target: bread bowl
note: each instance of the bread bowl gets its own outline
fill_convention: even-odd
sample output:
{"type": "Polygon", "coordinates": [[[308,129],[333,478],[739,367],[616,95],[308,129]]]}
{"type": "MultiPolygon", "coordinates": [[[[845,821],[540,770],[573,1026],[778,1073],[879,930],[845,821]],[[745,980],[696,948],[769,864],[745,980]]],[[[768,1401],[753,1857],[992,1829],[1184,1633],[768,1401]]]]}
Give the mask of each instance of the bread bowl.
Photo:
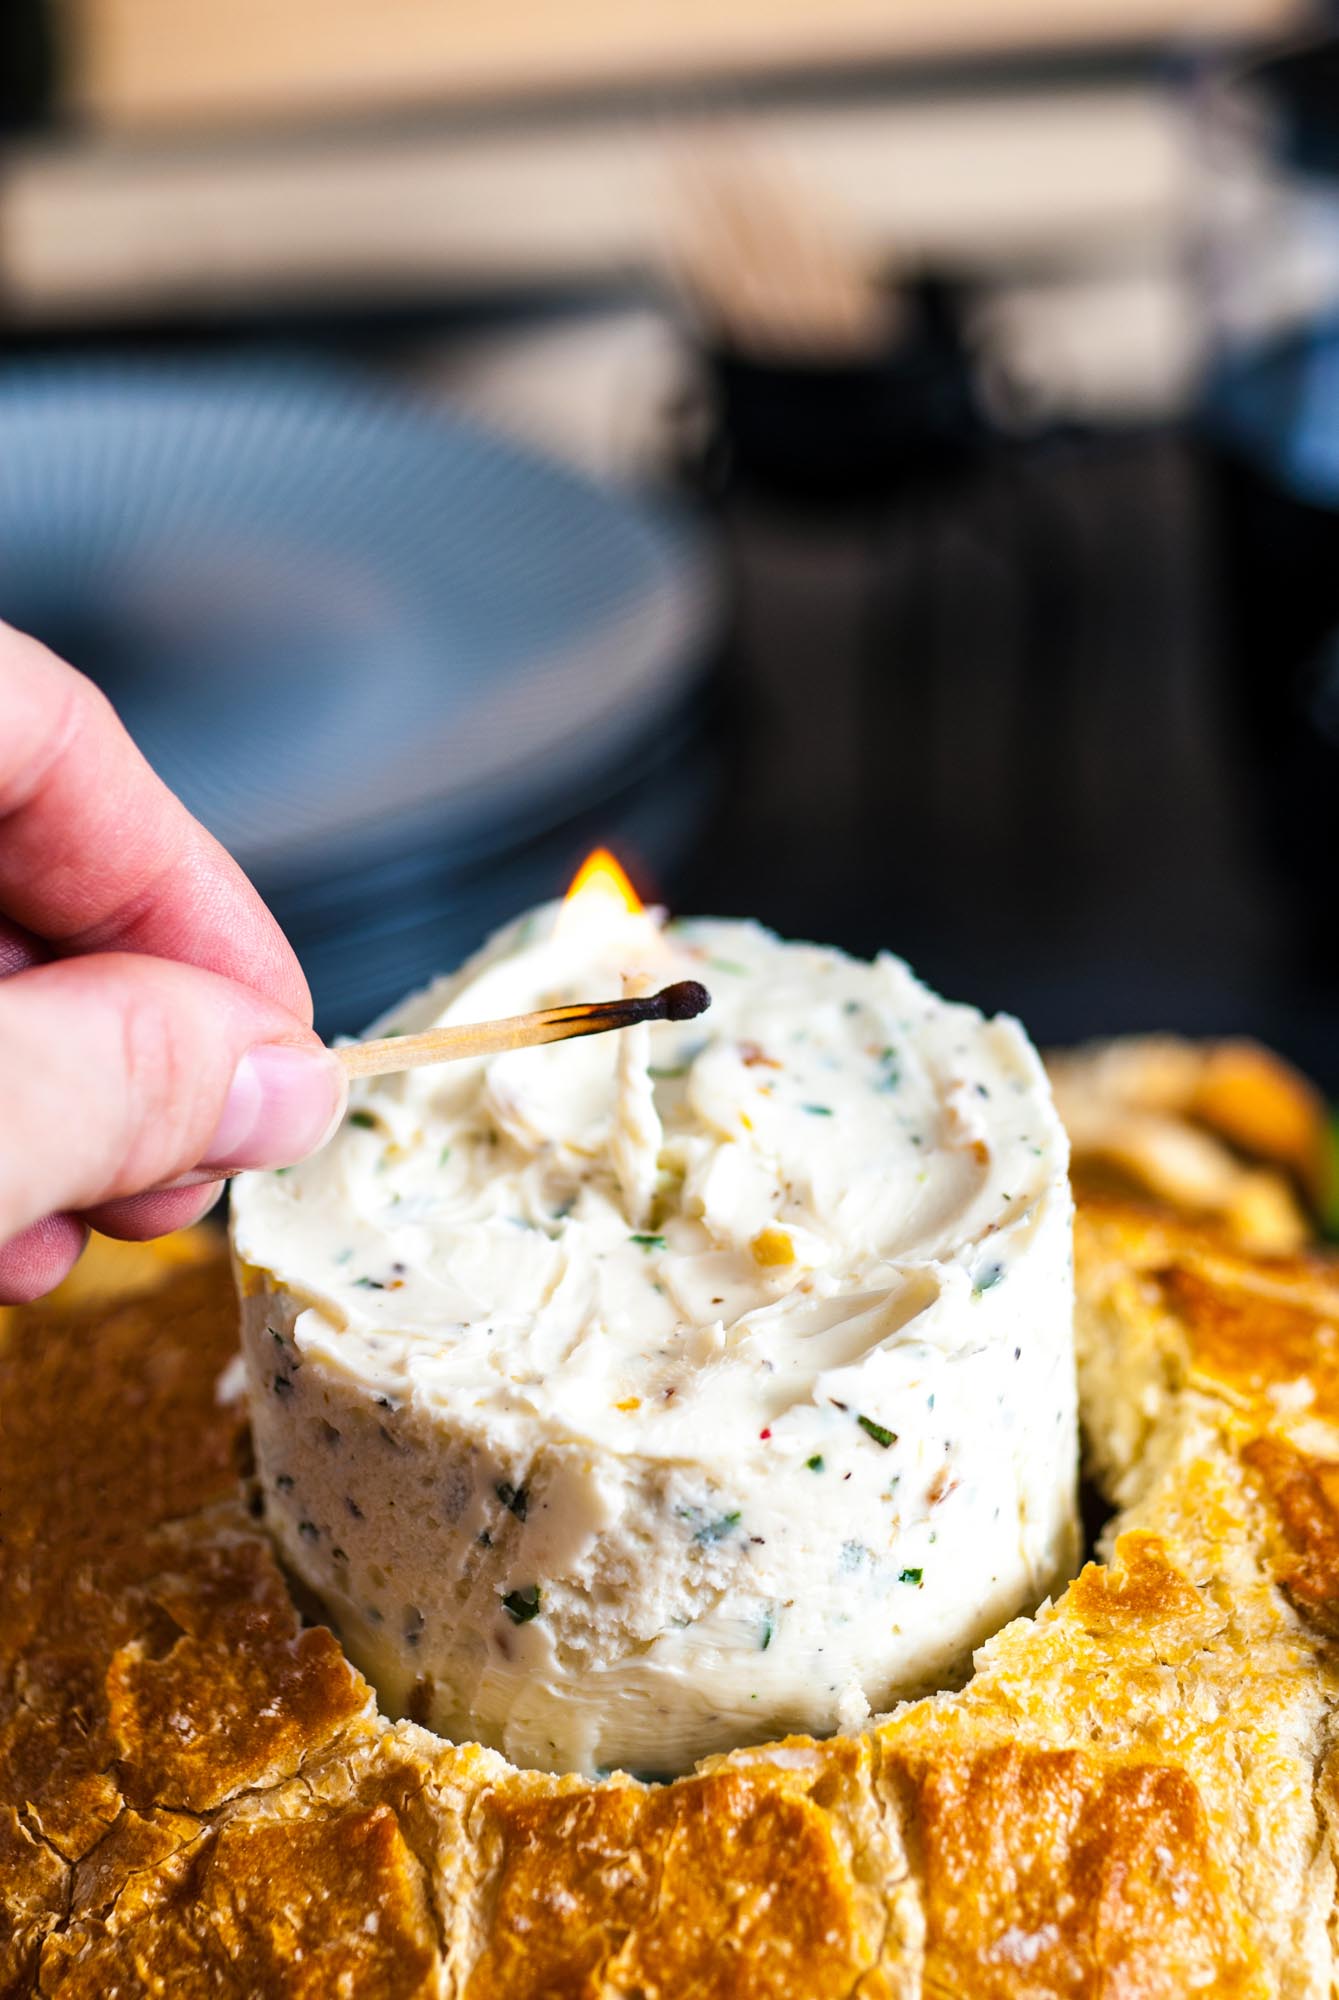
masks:
{"type": "Polygon", "coordinates": [[[261,1524],[247,1512],[245,1415],[232,1399],[235,1309],[221,1248],[205,1236],[167,1250],[146,1282],[145,1253],[105,1250],[75,1298],[9,1314],[0,1360],[4,1692],[0,1723],[0,1874],[5,1922],[0,1991],[44,1994],[602,1996],[836,1996],[1327,1995],[1334,1979],[1333,1739],[1339,1599],[1339,1272],[1321,1255],[1255,1259],[1206,1226],[1116,1198],[1082,1202],[1076,1227],[1081,1402],[1089,1456],[1114,1513],[1093,1560],[1050,1608],[1011,1623],[980,1647],[968,1685],[911,1703],[857,1735],[781,1741],[716,1757],[667,1786],[520,1771],[496,1753],[385,1719],[328,1630],[303,1623],[261,1524]]]}

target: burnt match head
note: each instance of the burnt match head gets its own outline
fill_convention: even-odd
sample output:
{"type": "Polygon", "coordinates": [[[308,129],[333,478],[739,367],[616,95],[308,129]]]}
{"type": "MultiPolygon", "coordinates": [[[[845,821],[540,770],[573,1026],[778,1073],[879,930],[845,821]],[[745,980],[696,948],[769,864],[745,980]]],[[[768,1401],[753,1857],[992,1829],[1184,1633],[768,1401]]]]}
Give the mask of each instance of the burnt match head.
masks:
{"type": "Polygon", "coordinates": [[[550,1011],[544,1016],[545,1028],[541,1038],[550,1041],[626,1028],[638,1023],[692,1020],[711,1006],[711,996],[707,989],[696,981],[676,982],[650,995],[626,995],[620,999],[595,1002],[577,1002],[550,1011]]]}
{"type": "Polygon", "coordinates": [[[662,1011],[660,1017],[670,1021],[685,1021],[696,1018],[711,1006],[711,995],[705,987],[696,981],[682,981],[663,988],[655,997],[662,1011]]]}

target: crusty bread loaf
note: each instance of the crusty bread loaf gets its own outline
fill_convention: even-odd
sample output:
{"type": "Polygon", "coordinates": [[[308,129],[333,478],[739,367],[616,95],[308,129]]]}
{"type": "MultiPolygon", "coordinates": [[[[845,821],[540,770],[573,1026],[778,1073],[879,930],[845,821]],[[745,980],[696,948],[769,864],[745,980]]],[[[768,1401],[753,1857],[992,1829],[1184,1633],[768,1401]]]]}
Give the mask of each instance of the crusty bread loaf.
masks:
{"type": "Polygon", "coordinates": [[[1074,1181],[1080,1192],[1106,1187],[1150,1196],[1186,1214],[1216,1222],[1243,1246],[1265,1255],[1303,1247],[1312,1234],[1312,1216],[1327,1214],[1335,1204],[1335,1159],[1326,1102],[1306,1078],[1272,1051],[1245,1039],[1201,1043],[1167,1035],[1130,1036],[1049,1053],[1046,1060],[1057,1108],[1070,1136],[1074,1181]]]}
{"type": "Polygon", "coordinates": [[[905,1707],[860,1738],[788,1742],[715,1760],[669,1787],[548,1777],[384,1718],[327,1629],[302,1625],[262,1530],[238,1494],[246,1456],[242,1408],[227,1398],[236,1313],[222,1255],[175,1257],[155,1290],[83,1298],[10,1315],[1,1354],[0,1873],[5,1922],[0,1991],[74,1996],[460,1995],[465,2000],[762,1996],[1038,2000],[1043,1996],[1328,1996],[1336,1963],[1332,1728],[1339,1607],[1339,1270],[1316,1257],[1254,1262],[1193,1227],[1116,1202],[1090,1202],[1079,1215],[1080,1358],[1093,1470],[1122,1507],[1102,1549],[1055,1606],[1009,1625],[983,1648],[968,1686],[905,1707]]]}

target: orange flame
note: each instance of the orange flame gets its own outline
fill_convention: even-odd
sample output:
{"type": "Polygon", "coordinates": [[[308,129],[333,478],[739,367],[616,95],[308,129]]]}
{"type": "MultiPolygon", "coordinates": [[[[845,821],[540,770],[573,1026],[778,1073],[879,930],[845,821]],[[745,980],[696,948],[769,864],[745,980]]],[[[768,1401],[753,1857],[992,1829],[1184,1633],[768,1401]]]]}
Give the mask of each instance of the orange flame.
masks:
{"type": "Polygon", "coordinates": [[[580,905],[583,913],[601,910],[610,914],[639,913],[643,906],[625,871],[611,852],[600,847],[585,859],[569,887],[565,899],[565,913],[580,905]]]}

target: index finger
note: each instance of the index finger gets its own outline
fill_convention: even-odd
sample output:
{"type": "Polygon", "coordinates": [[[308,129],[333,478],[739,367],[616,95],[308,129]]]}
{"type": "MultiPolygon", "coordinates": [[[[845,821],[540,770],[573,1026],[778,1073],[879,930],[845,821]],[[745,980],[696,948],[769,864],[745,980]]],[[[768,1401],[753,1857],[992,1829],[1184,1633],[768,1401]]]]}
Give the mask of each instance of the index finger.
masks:
{"type": "Polygon", "coordinates": [[[56,947],[61,956],[112,950],[140,952],[209,969],[263,993],[309,1024],[313,1010],[305,977],[282,931],[240,868],[152,771],[102,693],[37,642],[0,623],[0,914],[56,947]]]}

